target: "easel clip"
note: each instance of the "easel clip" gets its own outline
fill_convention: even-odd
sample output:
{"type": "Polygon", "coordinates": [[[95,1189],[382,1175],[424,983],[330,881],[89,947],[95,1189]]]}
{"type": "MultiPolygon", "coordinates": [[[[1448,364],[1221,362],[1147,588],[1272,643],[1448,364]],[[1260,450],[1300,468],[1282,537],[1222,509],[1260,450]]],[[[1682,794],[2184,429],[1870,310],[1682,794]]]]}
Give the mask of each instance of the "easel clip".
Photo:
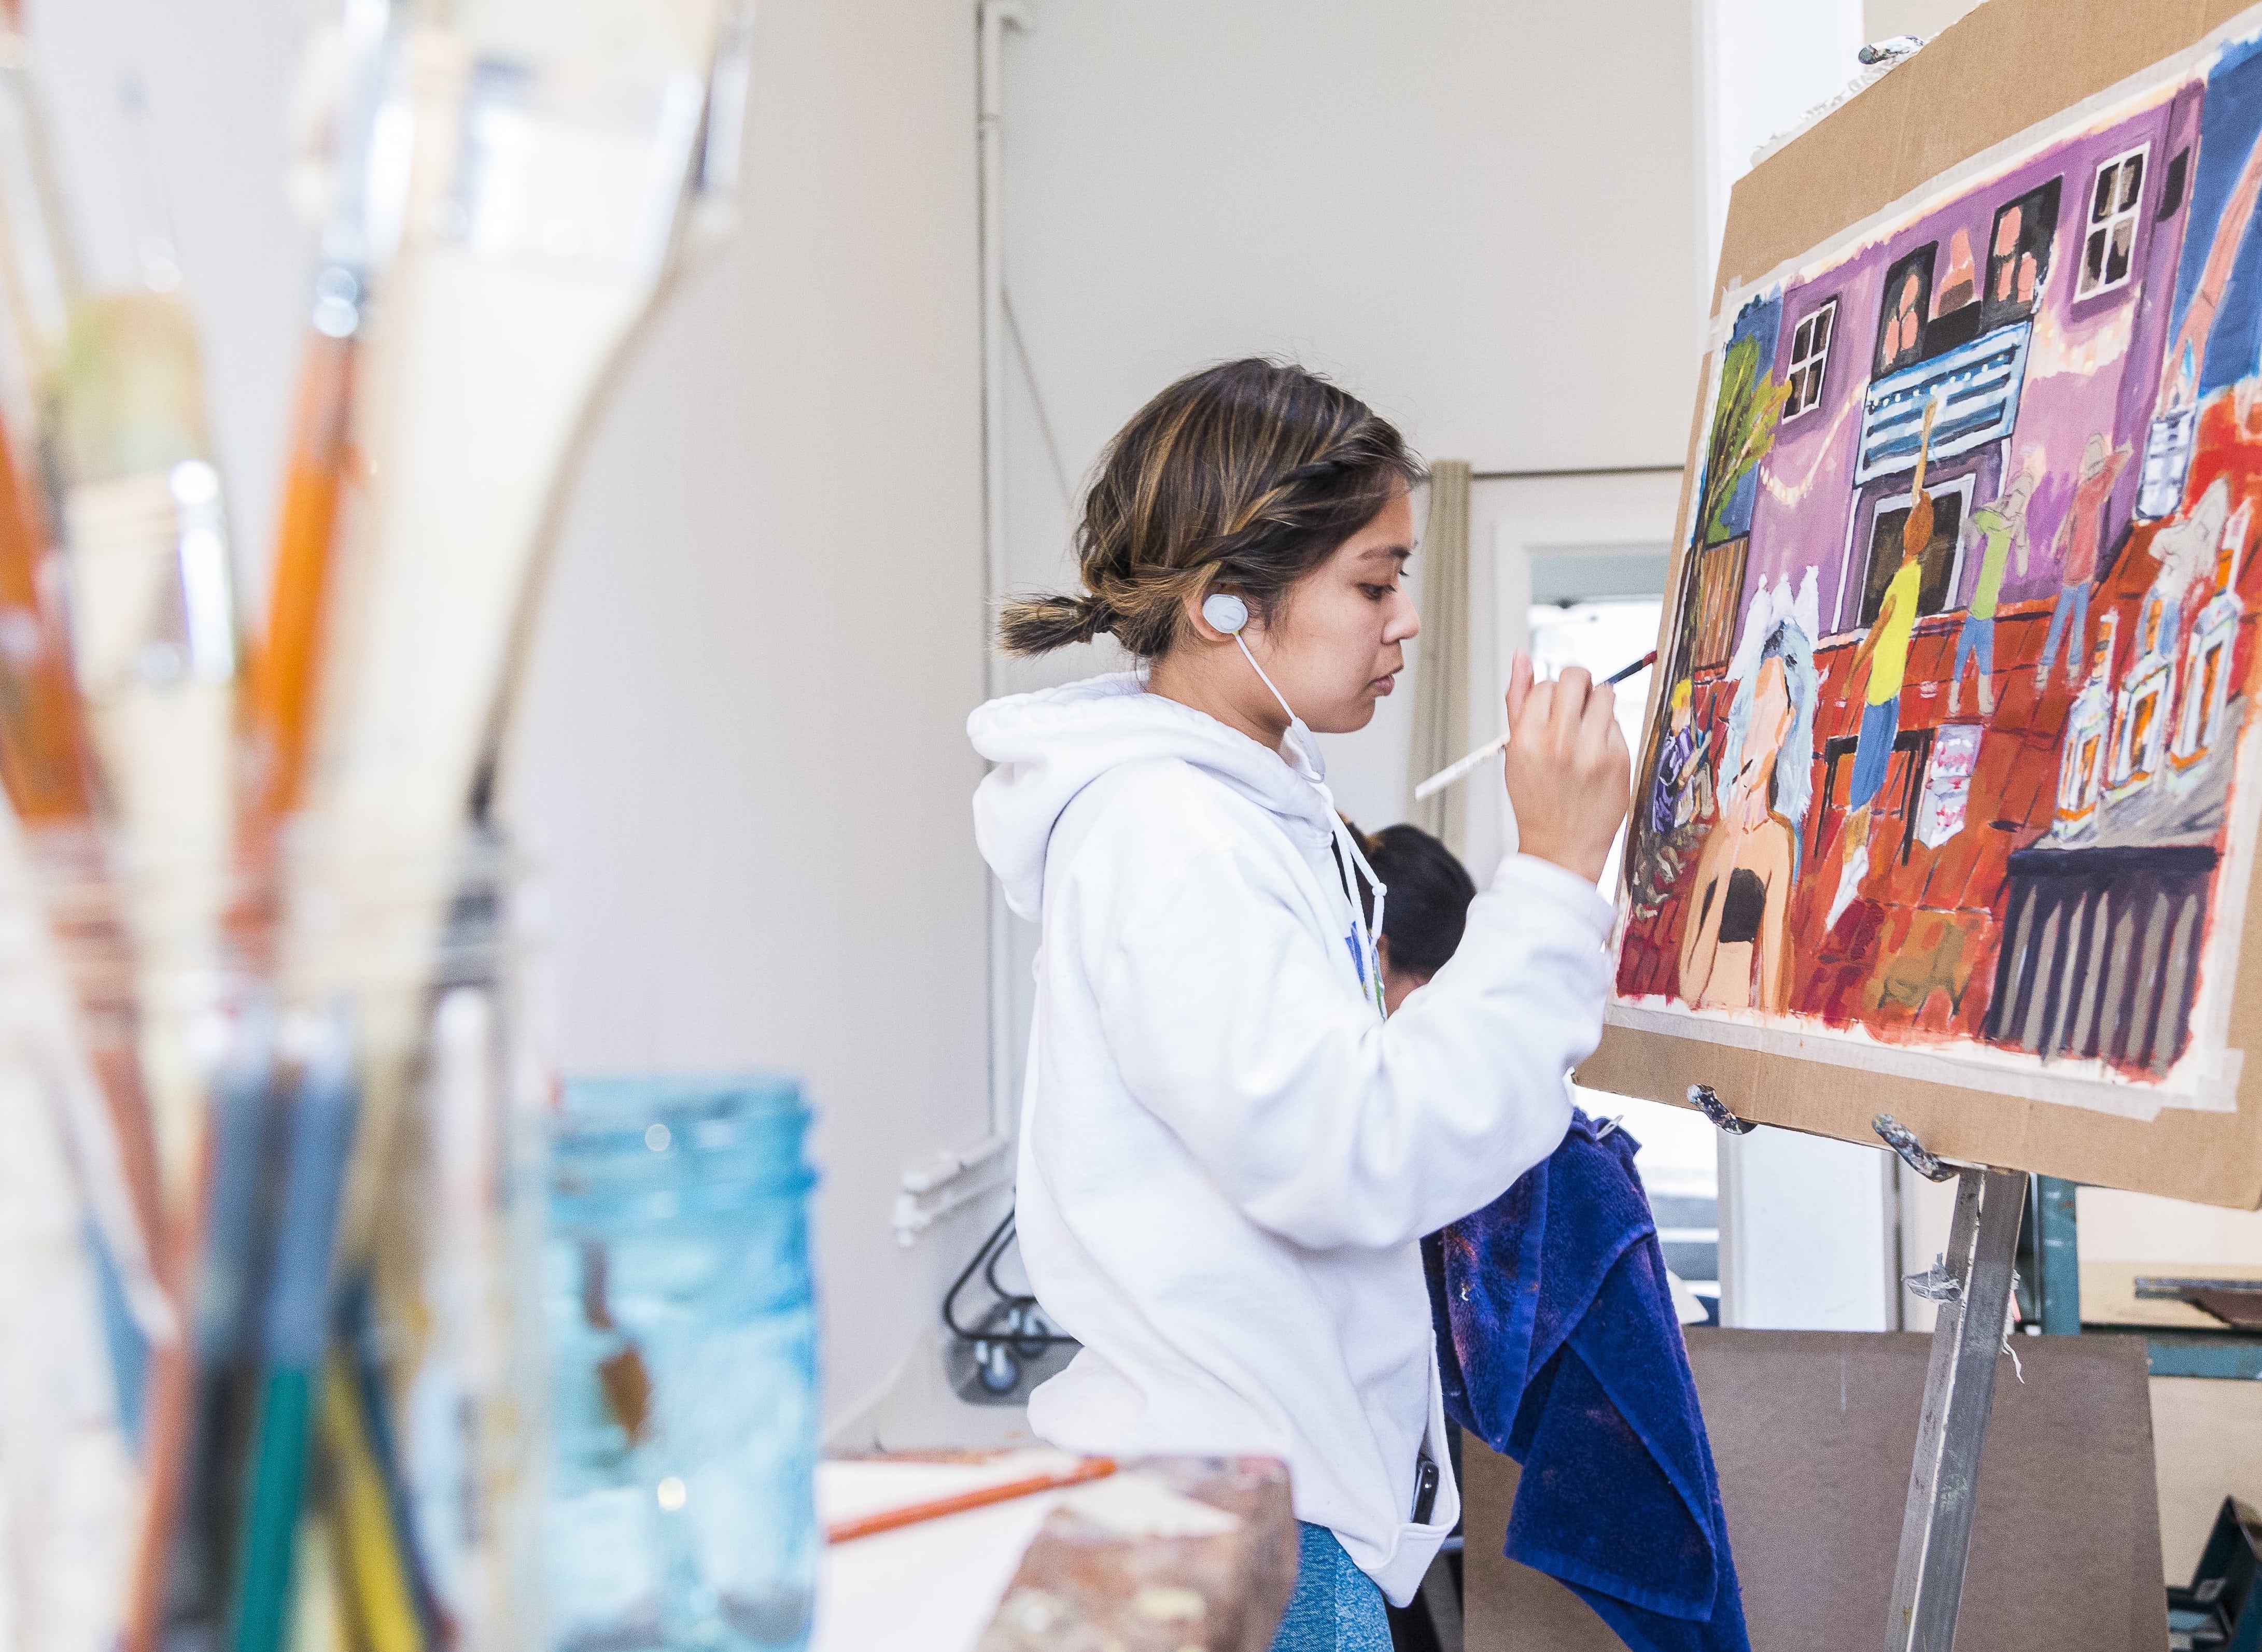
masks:
{"type": "Polygon", "coordinates": [[[1874,1117],[1871,1127],[1903,1162],[1920,1175],[1933,1182],[1945,1182],[1956,1179],[1956,1170],[1924,1148],[1912,1131],[1886,1113],[1874,1117]]]}
{"type": "Polygon", "coordinates": [[[1732,1136],[1740,1136],[1749,1132],[1756,1127],[1754,1123],[1737,1117],[1722,1103],[1711,1087],[1696,1083],[1689,1087],[1687,1093],[1689,1103],[1701,1112],[1722,1131],[1732,1136]]]}

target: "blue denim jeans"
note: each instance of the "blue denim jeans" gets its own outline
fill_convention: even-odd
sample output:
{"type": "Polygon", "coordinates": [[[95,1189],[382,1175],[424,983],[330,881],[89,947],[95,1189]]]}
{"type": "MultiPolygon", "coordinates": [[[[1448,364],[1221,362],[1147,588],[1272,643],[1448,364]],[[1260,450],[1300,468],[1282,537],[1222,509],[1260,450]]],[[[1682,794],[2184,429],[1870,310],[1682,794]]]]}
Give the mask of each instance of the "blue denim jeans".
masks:
{"type": "Polygon", "coordinates": [[[1993,618],[1967,614],[1959,629],[1956,648],[1954,669],[1951,681],[1960,686],[1967,663],[1976,657],[1982,679],[1992,677],[1993,618]]]}
{"type": "Polygon", "coordinates": [[[1868,807],[1881,789],[1888,774],[1898,734],[1898,696],[1880,704],[1866,705],[1857,741],[1848,805],[1850,811],[1868,807]]]}
{"type": "Polygon", "coordinates": [[[1354,1564],[1331,1531],[1323,1526],[1300,1522],[1300,1569],[1294,1591],[1271,1652],[1390,1652],[1391,1641],[1384,1599],[1378,1585],[1354,1564]]]}
{"type": "Polygon", "coordinates": [[[2089,583],[2086,581],[2063,585],[2052,612],[2044,647],[2035,670],[2038,683],[2047,679],[2062,636],[2065,638],[2064,659],[2071,676],[2078,680],[2087,672],[2089,583]]]}

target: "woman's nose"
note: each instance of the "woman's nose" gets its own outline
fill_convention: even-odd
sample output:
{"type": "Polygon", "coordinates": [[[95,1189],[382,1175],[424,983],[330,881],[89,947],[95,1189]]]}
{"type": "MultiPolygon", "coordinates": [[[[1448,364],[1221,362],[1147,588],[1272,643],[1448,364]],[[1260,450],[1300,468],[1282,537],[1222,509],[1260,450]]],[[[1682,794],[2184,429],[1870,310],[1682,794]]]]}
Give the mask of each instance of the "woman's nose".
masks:
{"type": "Polygon", "coordinates": [[[1418,635],[1420,628],[1419,614],[1411,601],[1401,596],[1396,604],[1396,610],[1386,628],[1385,639],[1387,643],[1396,643],[1410,640],[1418,635]]]}

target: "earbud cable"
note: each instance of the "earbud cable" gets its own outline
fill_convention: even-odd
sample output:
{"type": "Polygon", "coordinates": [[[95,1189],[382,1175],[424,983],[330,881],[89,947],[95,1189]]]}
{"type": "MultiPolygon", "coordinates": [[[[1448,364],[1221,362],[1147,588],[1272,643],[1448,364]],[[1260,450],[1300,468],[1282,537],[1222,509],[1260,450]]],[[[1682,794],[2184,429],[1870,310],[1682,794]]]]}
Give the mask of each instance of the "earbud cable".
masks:
{"type": "MultiPolygon", "coordinates": [[[[1365,954],[1361,967],[1379,1012],[1387,1014],[1383,995],[1379,951],[1375,939],[1382,931],[1387,889],[1357,844],[1355,835],[1345,826],[1323,781],[1312,782],[1326,800],[1335,840],[1339,846],[1338,872],[1365,954]],[[1353,862],[1373,894],[1373,912],[1371,923],[1366,918],[1350,868],[1353,862]]],[[[1249,649],[1245,639],[1237,629],[1231,634],[1249,663],[1290,720],[1291,729],[1309,762],[1316,752],[1309,731],[1249,649]]]]}

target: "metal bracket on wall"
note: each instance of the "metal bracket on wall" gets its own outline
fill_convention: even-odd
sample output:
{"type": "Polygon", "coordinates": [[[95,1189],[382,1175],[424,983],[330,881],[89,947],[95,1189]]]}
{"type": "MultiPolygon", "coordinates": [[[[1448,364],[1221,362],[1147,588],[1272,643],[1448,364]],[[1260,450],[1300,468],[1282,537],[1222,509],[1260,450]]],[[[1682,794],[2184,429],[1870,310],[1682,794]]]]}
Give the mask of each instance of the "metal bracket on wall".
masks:
{"type": "Polygon", "coordinates": [[[1014,1170],[1009,1138],[993,1135],[967,1148],[940,1152],[923,1166],[904,1171],[896,1198],[892,1225],[898,1246],[908,1248],[939,1221],[1011,1182],[1014,1170]]]}

